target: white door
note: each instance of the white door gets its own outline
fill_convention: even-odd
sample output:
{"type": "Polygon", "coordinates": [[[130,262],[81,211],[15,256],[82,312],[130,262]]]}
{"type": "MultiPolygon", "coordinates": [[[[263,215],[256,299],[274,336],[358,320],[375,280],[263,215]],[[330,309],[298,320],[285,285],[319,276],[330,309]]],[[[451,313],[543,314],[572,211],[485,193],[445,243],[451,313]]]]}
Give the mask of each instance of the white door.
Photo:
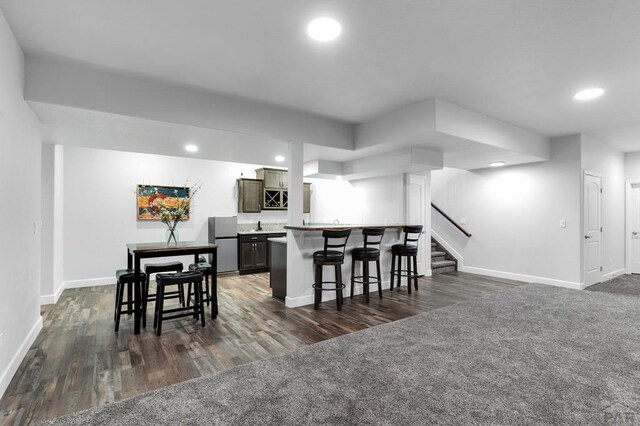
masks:
{"type": "Polygon", "coordinates": [[[419,241],[417,264],[419,274],[427,274],[431,269],[426,260],[430,258],[430,230],[427,221],[427,176],[411,174],[406,176],[405,182],[406,188],[406,223],[412,225],[423,225],[423,234],[419,241]]]}
{"type": "Polygon", "coordinates": [[[629,271],[632,273],[640,274],[640,184],[631,184],[630,203],[630,216],[628,233],[630,253],[629,271]]]}
{"type": "Polygon", "coordinates": [[[601,177],[586,173],[584,174],[584,251],[585,285],[588,286],[601,282],[602,275],[601,248],[601,177]]]}

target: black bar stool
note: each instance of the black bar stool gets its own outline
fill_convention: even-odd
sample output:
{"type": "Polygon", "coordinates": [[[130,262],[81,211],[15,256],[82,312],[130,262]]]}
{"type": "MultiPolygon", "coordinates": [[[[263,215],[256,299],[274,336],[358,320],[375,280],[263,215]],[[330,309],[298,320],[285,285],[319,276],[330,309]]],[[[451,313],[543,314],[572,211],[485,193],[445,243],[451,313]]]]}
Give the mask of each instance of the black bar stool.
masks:
{"type": "MultiPolygon", "coordinates": [[[[167,262],[165,263],[147,264],[145,267],[146,278],[142,296],[142,301],[143,305],[142,310],[143,315],[142,318],[142,323],[143,327],[146,327],[146,320],[147,306],[148,302],[157,300],[157,294],[149,294],[150,280],[152,274],[160,273],[173,272],[178,273],[183,271],[183,264],[180,262],[167,262]]],[[[181,305],[185,306],[184,295],[184,287],[179,285],[176,291],[165,293],[165,298],[179,298],[181,305]]]]}
{"type": "Polygon", "coordinates": [[[394,277],[397,277],[397,288],[401,286],[401,277],[407,277],[408,283],[408,293],[411,294],[411,279],[414,278],[414,284],[416,291],[418,287],[417,258],[418,250],[418,242],[422,233],[423,225],[407,226],[403,227],[404,237],[404,243],[400,244],[396,244],[392,246],[392,257],[391,276],[390,289],[393,290],[394,286],[394,277]],[[402,269],[402,258],[407,257],[407,269],[402,269]],[[395,268],[396,256],[398,259],[397,271],[395,268]],[[413,272],[411,264],[413,261],[413,272]]]}
{"type": "Polygon", "coordinates": [[[341,266],[344,261],[344,252],[347,241],[351,233],[350,229],[344,230],[323,230],[324,244],[324,249],[313,253],[314,274],[315,280],[313,286],[315,291],[314,300],[314,309],[318,309],[322,299],[322,291],[336,291],[337,310],[341,310],[343,299],[342,291],[345,286],[342,281],[342,273],[341,266]],[[322,281],[322,272],[323,266],[335,266],[336,281],[322,281]],[[327,288],[322,284],[335,284],[335,287],[327,288]],[[339,249],[337,250],[328,250],[330,249],[339,249]]]}
{"type": "MultiPolygon", "coordinates": [[[[191,271],[198,271],[202,273],[205,280],[205,284],[202,290],[202,301],[207,303],[208,307],[212,302],[211,315],[212,319],[216,318],[218,313],[217,288],[210,289],[209,276],[212,275],[212,267],[203,256],[198,256],[198,263],[190,264],[188,269],[191,271]]],[[[192,286],[190,282],[188,287],[186,304],[189,306],[192,292],[192,286]]],[[[217,281],[213,280],[214,284],[217,281]]]]}
{"type": "Polygon", "coordinates": [[[364,247],[357,247],[352,250],[351,281],[351,291],[350,298],[353,298],[354,292],[354,283],[363,284],[363,291],[366,303],[369,303],[369,283],[378,284],[378,291],[380,299],[382,299],[382,281],[380,265],[380,246],[385,232],[385,228],[365,228],[361,231],[364,236],[364,247]],[[369,262],[376,261],[377,277],[369,276],[369,262]],[[356,261],[362,261],[362,275],[355,276],[356,261]]]}
{"type": "Polygon", "coordinates": [[[157,292],[154,320],[154,327],[158,336],[161,336],[162,324],[163,320],[174,319],[189,316],[193,316],[194,320],[200,318],[203,328],[205,324],[204,306],[202,302],[202,284],[203,276],[201,272],[197,271],[187,271],[189,272],[171,273],[161,273],[156,276],[157,292]],[[167,297],[166,287],[174,285],[181,287],[185,284],[194,284],[195,288],[195,300],[193,306],[181,306],[177,308],[165,309],[164,304],[165,299],[176,297],[167,297]]]}
{"type": "MultiPolygon", "coordinates": [[[[133,286],[135,283],[135,274],[133,269],[122,269],[116,271],[116,289],[114,314],[115,328],[115,332],[119,331],[120,316],[126,314],[130,315],[134,313],[133,286]],[[123,301],[125,288],[125,284],[127,287],[127,301],[123,301]],[[124,305],[128,306],[126,310],[121,310],[124,305]]],[[[141,282],[144,282],[145,278],[145,274],[141,272],[140,277],[141,282]]]]}

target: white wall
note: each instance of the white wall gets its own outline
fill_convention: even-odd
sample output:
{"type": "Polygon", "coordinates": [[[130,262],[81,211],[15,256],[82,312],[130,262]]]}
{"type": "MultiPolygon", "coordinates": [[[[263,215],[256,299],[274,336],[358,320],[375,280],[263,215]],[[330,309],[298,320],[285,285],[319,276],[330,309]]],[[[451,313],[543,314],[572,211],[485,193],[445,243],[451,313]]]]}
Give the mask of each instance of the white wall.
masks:
{"type": "Polygon", "coordinates": [[[331,179],[304,179],[312,184],[310,221],[314,223],[331,223],[336,219],[343,224],[363,224],[404,223],[404,183],[402,174],[351,181],[347,181],[331,179]]]}
{"type": "MultiPolygon", "coordinates": [[[[126,267],[125,243],[161,241],[167,225],[157,221],[138,221],[136,217],[136,184],[179,185],[201,183],[201,188],[194,200],[191,219],[178,225],[179,239],[207,241],[207,218],[213,216],[237,216],[237,192],[236,179],[242,176],[254,179],[257,165],[232,163],[186,158],[65,146],[64,151],[64,217],[63,260],[64,280],[68,286],[98,284],[111,282],[116,269],[126,267]]],[[[286,221],[286,212],[270,212],[262,215],[239,215],[239,221],[286,221]]]]}
{"type": "MultiPolygon", "coordinates": [[[[54,196],[55,164],[54,160],[55,150],[55,146],[50,144],[42,143],[41,170],[41,207],[43,226],[43,231],[41,237],[41,295],[52,295],[55,293],[54,288],[53,269],[54,221],[54,196]]],[[[54,303],[53,298],[43,298],[41,304],[54,303]]]]}
{"type": "Polygon", "coordinates": [[[640,150],[639,152],[630,153],[626,153],[624,156],[625,180],[632,182],[640,182],[640,150]]]}
{"type": "Polygon", "coordinates": [[[0,11],[0,181],[3,187],[3,205],[0,211],[1,234],[4,241],[0,245],[0,269],[3,273],[0,283],[0,396],[2,395],[42,325],[39,308],[40,286],[40,206],[41,141],[39,123],[35,115],[24,101],[23,93],[24,79],[24,57],[4,17],[0,11]]]}
{"type": "Polygon", "coordinates": [[[581,280],[580,236],[580,206],[581,188],[580,137],[576,135],[552,140],[551,149],[551,159],[547,162],[501,168],[466,171],[447,168],[432,172],[432,201],[458,222],[466,218],[466,229],[474,235],[468,239],[437,213],[432,215],[432,229],[457,252],[462,261],[460,270],[579,288],[581,280]],[[559,228],[560,220],[566,220],[567,228],[559,228]]]}
{"type": "Polygon", "coordinates": [[[602,258],[603,276],[605,280],[613,276],[623,274],[625,266],[625,165],[623,153],[588,136],[582,134],[581,143],[582,169],[601,175],[603,192],[602,197],[602,258]]]}

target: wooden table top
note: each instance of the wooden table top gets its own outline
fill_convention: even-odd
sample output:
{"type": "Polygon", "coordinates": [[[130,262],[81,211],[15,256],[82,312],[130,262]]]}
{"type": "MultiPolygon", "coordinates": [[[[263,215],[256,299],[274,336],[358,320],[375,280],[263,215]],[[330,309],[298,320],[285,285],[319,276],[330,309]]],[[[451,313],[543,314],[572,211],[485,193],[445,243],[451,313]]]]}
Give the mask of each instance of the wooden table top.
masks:
{"type": "Polygon", "coordinates": [[[128,251],[132,253],[154,252],[161,251],[170,251],[174,252],[185,251],[190,251],[196,249],[210,249],[217,248],[217,245],[199,241],[179,241],[177,245],[170,245],[163,242],[141,243],[132,243],[126,244],[128,251]]]}

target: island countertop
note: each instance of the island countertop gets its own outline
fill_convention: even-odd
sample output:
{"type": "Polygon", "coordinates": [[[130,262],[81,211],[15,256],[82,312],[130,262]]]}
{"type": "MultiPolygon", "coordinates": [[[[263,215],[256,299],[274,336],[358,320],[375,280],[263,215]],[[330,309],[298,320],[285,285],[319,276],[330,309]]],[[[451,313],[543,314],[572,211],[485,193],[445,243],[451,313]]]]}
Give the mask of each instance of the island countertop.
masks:
{"type": "Polygon", "coordinates": [[[284,228],[287,229],[302,231],[321,231],[326,229],[331,230],[337,230],[346,229],[359,230],[365,228],[402,228],[408,225],[402,224],[308,224],[310,225],[296,226],[285,225],[284,228]]]}

